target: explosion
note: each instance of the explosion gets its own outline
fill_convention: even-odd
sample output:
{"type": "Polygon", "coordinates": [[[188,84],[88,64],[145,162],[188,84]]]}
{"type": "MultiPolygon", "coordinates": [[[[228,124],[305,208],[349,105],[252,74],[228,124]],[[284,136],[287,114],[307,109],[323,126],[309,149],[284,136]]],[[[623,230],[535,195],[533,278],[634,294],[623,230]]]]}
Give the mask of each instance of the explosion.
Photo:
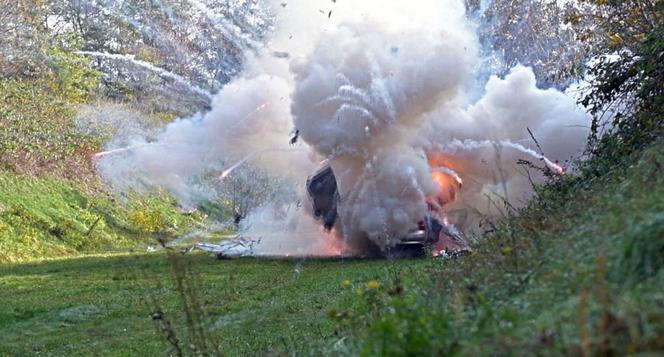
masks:
{"type": "Polygon", "coordinates": [[[555,160],[565,160],[579,153],[586,139],[588,118],[570,97],[554,89],[538,89],[531,69],[519,65],[503,78],[492,76],[483,88],[472,87],[478,71],[478,43],[461,0],[423,1],[416,4],[393,1],[334,2],[301,0],[272,6],[276,20],[275,31],[258,52],[248,51],[244,71],[214,95],[210,111],[174,121],[149,143],[145,138],[124,139],[129,148],[113,148],[97,155],[98,169],[107,181],[121,190],[149,184],[166,188],[186,203],[211,196],[204,186],[190,184],[211,171],[218,173],[221,183],[241,165],[256,165],[291,181],[300,197],[263,206],[250,213],[241,226],[245,234],[262,239],[256,250],[263,254],[359,254],[370,246],[385,251],[397,245],[431,214],[439,216],[444,235],[459,236],[455,225],[464,230],[472,229],[479,218],[497,213],[486,198],[496,194],[516,207],[530,195],[530,181],[515,163],[520,159],[539,161],[559,175],[565,172],[555,160]],[[338,201],[334,206],[337,215],[328,233],[312,218],[318,215],[309,203],[301,183],[325,159],[334,173],[338,201]],[[321,8],[334,10],[319,18],[321,8]],[[289,142],[290,132],[298,134],[289,142]]]}

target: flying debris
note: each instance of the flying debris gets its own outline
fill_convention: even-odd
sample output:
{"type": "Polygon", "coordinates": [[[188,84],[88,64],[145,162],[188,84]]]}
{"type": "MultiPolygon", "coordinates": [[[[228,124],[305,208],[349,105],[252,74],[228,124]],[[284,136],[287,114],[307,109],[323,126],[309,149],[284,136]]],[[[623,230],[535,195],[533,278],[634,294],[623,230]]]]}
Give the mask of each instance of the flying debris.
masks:
{"type": "Polygon", "coordinates": [[[296,129],[294,134],[291,138],[289,142],[290,142],[290,145],[294,145],[297,141],[299,137],[299,131],[300,130],[296,129]]]}
{"type": "Polygon", "coordinates": [[[273,51],[273,56],[277,58],[280,58],[287,59],[290,57],[290,53],[289,52],[281,51],[273,51]]]}

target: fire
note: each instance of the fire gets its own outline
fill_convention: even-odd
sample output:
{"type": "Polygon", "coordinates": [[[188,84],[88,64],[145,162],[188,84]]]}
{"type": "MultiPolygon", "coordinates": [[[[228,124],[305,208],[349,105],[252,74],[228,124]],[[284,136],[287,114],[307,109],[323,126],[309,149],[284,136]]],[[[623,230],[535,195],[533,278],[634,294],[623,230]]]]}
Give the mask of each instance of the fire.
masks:
{"type": "Polygon", "coordinates": [[[565,169],[560,165],[556,163],[552,163],[550,166],[555,173],[562,176],[563,175],[565,175],[565,169]]]}
{"type": "Polygon", "coordinates": [[[445,173],[438,171],[432,171],[432,177],[433,181],[438,185],[439,191],[436,196],[440,199],[438,199],[443,204],[454,201],[456,197],[456,193],[460,187],[460,183],[456,178],[449,175],[445,173]]]}
{"type": "Polygon", "coordinates": [[[427,198],[427,202],[432,210],[436,211],[441,217],[444,217],[441,207],[454,201],[463,184],[463,180],[458,172],[458,166],[453,163],[450,158],[441,154],[431,153],[428,156],[429,165],[431,166],[431,173],[432,179],[438,188],[438,192],[427,198]]]}

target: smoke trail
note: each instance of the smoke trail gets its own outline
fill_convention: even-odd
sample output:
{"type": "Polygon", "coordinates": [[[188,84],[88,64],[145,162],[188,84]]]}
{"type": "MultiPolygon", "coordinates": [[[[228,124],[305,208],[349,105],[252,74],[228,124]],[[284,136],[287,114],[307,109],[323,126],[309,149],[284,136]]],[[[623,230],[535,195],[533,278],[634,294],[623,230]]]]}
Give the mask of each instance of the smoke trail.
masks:
{"type": "MultiPolygon", "coordinates": [[[[276,29],[265,48],[248,54],[245,71],[213,97],[211,111],[170,123],[150,146],[140,140],[133,142],[134,150],[99,158],[100,174],[116,187],[131,188],[137,181],[165,187],[184,200],[192,200],[192,179],[212,170],[223,176],[243,164],[257,165],[278,176],[284,176],[301,184],[323,158],[328,160],[335,174],[339,191],[338,220],[330,237],[305,212],[312,210],[307,203],[301,211],[294,202],[262,207],[246,218],[245,233],[262,240],[263,253],[291,251],[301,253],[326,250],[332,254],[344,249],[363,249],[369,245],[385,249],[397,244],[428,212],[428,197],[436,196],[445,210],[462,209],[488,215],[485,193],[501,188],[506,198],[515,205],[529,194],[531,188],[514,163],[518,158],[539,159],[558,172],[558,162],[580,152],[587,132],[576,124],[587,123],[587,116],[577,108],[573,100],[559,91],[538,89],[532,70],[517,65],[505,78],[490,77],[481,98],[473,103],[468,92],[474,81],[479,48],[471,26],[467,22],[462,0],[406,2],[369,0],[360,2],[292,1],[285,6],[275,2],[272,9],[276,17],[276,29]],[[294,127],[310,151],[293,150],[287,141],[294,127]],[[458,184],[442,185],[432,174],[447,175],[458,184]],[[526,129],[530,128],[547,156],[538,153],[526,129]],[[274,56],[275,49],[290,56],[274,56]],[[342,248],[333,238],[341,238],[342,248]]],[[[300,185],[300,202],[308,202],[300,185]]]]}
{"type": "MultiPolygon", "coordinates": [[[[495,141],[485,140],[481,141],[467,140],[461,141],[456,139],[451,142],[444,145],[440,145],[436,147],[436,151],[452,155],[459,151],[471,151],[481,149],[494,149],[496,145],[510,148],[538,160],[542,160],[550,170],[558,174],[564,174],[564,170],[560,165],[553,162],[545,156],[531,149],[527,148],[522,145],[506,140],[495,141]]],[[[452,171],[457,177],[459,175],[452,171]]]]}
{"type": "Polygon", "coordinates": [[[103,52],[87,51],[78,51],[75,53],[83,55],[99,57],[117,60],[127,61],[133,64],[157,73],[162,77],[173,80],[184,85],[189,89],[209,99],[212,99],[212,94],[205,90],[188,82],[186,79],[181,76],[156,66],[148,62],[136,59],[134,55],[112,54],[103,52]]]}

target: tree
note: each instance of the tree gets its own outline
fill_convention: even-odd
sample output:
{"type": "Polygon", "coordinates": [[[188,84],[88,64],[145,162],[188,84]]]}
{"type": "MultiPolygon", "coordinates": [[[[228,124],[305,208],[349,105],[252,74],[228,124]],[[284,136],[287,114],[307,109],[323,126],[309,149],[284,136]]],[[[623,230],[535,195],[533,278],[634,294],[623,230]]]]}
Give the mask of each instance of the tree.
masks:
{"type": "Polygon", "coordinates": [[[32,76],[46,68],[46,57],[42,50],[42,45],[45,39],[44,32],[40,25],[41,16],[44,9],[43,5],[40,1],[32,2],[25,2],[10,0],[0,0],[0,35],[2,39],[0,43],[0,78],[6,78],[14,76],[32,76]]]}
{"type": "Polygon", "coordinates": [[[238,224],[253,210],[268,204],[279,204],[280,201],[293,196],[285,182],[281,179],[270,175],[264,170],[258,167],[246,164],[236,169],[218,183],[217,190],[220,203],[232,212],[234,223],[238,224]]]}

